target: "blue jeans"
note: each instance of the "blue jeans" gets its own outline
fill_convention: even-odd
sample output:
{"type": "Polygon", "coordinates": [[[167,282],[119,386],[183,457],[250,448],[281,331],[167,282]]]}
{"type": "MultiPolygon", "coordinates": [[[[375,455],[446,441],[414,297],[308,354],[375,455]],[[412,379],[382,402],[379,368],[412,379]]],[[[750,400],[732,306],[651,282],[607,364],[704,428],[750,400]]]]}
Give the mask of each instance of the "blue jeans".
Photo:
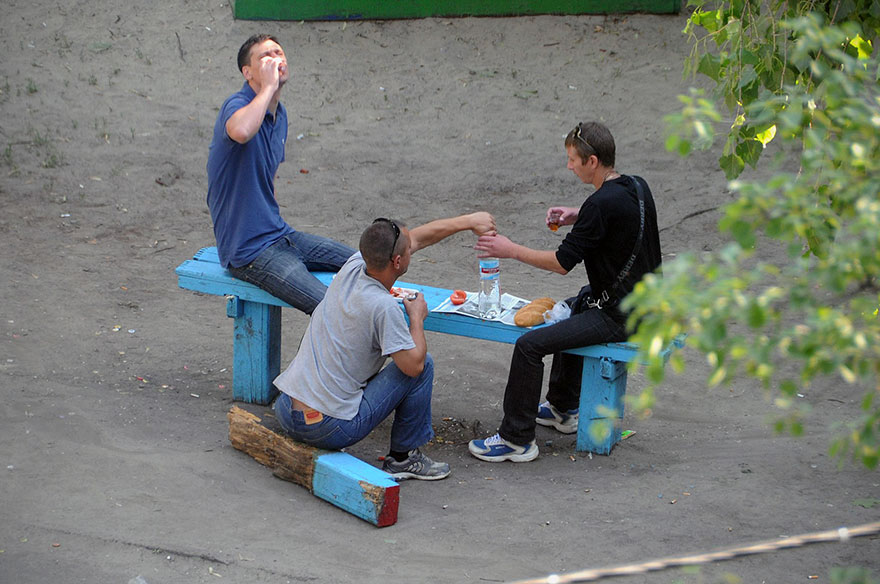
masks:
{"type": "Polygon", "coordinates": [[[229,272],[235,277],[253,284],[306,313],[311,314],[326,292],[326,286],[313,276],[309,271],[338,271],[356,250],[326,237],[296,231],[283,237],[261,252],[256,259],[246,266],[236,268],[229,266],[229,272]]]}
{"type": "MultiPolygon", "coordinates": [[[[614,309],[605,310],[585,308],[582,312],[574,313],[568,318],[552,325],[535,329],[521,336],[515,343],[503,404],[504,416],[499,431],[502,438],[518,445],[526,445],[535,439],[536,417],[539,405],[543,378],[543,357],[552,354],[553,358],[548,387],[547,400],[560,410],[576,409],[579,405],[582,377],[583,357],[561,352],[565,350],[599,343],[625,341],[627,337],[624,315],[614,309]]],[[[566,301],[571,306],[576,306],[573,298],[566,301]]]]}
{"type": "Polygon", "coordinates": [[[433,429],[431,423],[431,401],[434,371],[432,358],[429,353],[426,357],[424,370],[417,378],[410,377],[401,372],[392,361],[368,382],[364,390],[358,412],[352,420],[343,420],[325,415],[321,421],[310,425],[305,424],[303,412],[292,409],[290,397],[282,392],[274,405],[276,418],[288,434],[297,441],[321,448],[335,450],[349,446],[360,441],[393,412],[395,413],[391,434],[391,450],[406,452],[422,446],[433,438],[433,429]]]}

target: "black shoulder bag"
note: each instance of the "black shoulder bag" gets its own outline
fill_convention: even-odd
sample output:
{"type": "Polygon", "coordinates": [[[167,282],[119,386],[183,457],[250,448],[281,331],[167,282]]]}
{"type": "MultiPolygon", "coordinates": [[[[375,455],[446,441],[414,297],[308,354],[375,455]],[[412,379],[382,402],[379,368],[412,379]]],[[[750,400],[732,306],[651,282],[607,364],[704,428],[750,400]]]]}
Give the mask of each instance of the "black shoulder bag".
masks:
{"type": "Polygon", "coordinates": [[[587,308],[596,308],[601,309],[607,307],[616,305],[621,299],[617,297],[617,293],[626,277],[628,276],[642,245],[645,223],[645,204],[643,188],[640,177],[632,176],[632,179],[635,186],[639,204],[640,218],[639,232],[631,256],[622,269],[611,288],[605,290],[597,297],[588,298],[586,304],[587,308]]]}

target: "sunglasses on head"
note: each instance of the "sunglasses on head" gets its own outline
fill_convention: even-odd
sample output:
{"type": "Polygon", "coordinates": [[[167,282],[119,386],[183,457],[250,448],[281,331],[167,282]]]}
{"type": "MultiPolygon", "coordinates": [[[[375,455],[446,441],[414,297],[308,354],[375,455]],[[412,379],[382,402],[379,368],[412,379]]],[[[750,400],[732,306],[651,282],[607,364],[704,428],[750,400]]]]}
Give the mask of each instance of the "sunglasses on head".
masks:
{"type": "Polygon", "coordinates": [[[572,133],[574,138],[579,140],[592,150],[595,150],[583,136],[582,133],[582,128],[580,122],[572,131],[572,133]]]}
{"type": "Polygon", "coordinates": [[[396,247],[401,232],[399,227],[394,221],[387,218],[382,217],[380,218],[376,218],[373,222],[374,224],[378,222],[386,222],[390,224],[394,232],[394,239],[391,248],[389,259],[393,261],[394,255],[394,251],[396,247]]]}

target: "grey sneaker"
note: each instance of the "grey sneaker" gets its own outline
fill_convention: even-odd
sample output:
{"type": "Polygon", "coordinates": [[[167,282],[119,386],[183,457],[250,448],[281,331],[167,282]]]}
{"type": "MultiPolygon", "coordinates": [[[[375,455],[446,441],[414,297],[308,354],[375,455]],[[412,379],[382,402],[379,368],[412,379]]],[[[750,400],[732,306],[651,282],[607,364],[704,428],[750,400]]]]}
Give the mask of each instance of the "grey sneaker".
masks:
{"type": "Polygon", "coordinates": [[[397,462],[393,457],[386,457],[383,466],[383,470],[388,473],[396,480],[414,479],[425,480],[438,480],[446,478],[451,472],[448,463],[436,462],[425,455],[418,449],[411,450],[407,459],[401,462],[397,462]]]}
{"type": "Polygon", "coordinates": [[[578,428],[579,414],[579,409],[574,409],[563,412],[556,408],[548,402],[540,403],[538,414],[536,417],[536,423],[540,425],[552,427],[562,433],[568,434],[576,432],[578,428]]]}

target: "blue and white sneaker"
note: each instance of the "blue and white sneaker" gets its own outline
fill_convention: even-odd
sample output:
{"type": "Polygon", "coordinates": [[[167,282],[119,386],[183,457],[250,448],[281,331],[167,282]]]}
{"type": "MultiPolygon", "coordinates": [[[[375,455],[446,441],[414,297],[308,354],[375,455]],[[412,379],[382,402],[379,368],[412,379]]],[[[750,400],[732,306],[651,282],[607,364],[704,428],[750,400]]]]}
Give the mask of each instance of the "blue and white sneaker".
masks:
{"type": "Polygon", "coordinates": [[[533,460],[538,456],[539,452],[538,448],[534,440],[525,446],[518,446],[501,438],[499,434],[497,434],[482,440],[470,440],[468,448],[470,453],[477,458],[484,461],[493,462],[502,462],[508,460],[514,462],[527,462],[533,460]]]}
{"type": "Polygon", "coordinates": [[[565,434],[569,434],[577,432],[578,426],[579,412],[578,408],[573,409],[563,412],[557,409],[548,401],[540,404],[538,414],[536,418],[536,423],[543,426],[553,427],[560,432],[565,434]]]}

